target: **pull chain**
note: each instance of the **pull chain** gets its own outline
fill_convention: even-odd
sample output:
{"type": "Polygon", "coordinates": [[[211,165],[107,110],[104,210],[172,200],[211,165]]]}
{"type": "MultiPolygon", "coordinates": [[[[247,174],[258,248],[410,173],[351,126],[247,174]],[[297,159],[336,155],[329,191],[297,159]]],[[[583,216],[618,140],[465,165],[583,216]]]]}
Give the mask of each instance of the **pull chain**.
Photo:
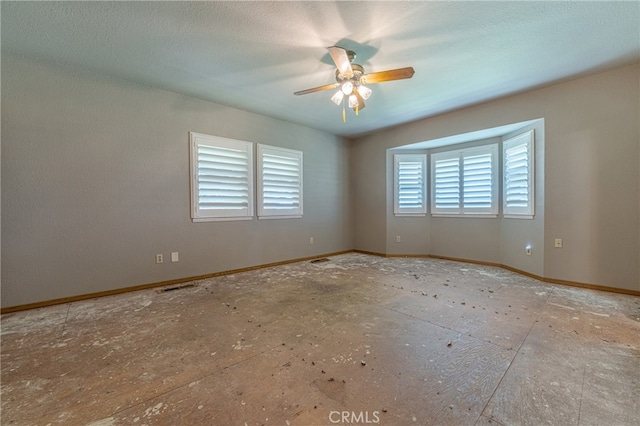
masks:
{"type": "Polygon", "coordinates": [[[342,108],[342,119],[343,123],[346,122],[346,118],[345,103],[344,99],[343,97],[342,108]]]}

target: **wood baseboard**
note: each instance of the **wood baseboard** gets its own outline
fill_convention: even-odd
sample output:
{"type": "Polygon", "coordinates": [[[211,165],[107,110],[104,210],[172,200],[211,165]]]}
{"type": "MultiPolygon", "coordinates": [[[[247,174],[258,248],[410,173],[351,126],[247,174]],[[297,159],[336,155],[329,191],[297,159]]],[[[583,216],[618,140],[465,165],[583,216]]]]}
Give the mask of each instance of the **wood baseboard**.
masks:
{"type": "Polygon", "coordinates": [[[498,267],[502,267],[502,265],[498,263],[485,261],[458,258],[445,256],[435,255],[429,255],[430,258],[432,258],[451,261],[458,262],[488,266],[498,267]]]}
{"type": "Polygon", "coordinates": [[[320,258],[349,253],[356,253],[389,258],[399,257],[410,258],[430,258],[489,266],[498,267],[547,283],[616,293],[636,296],[640,296],[640,291],[563,280],[540,276],[502,264],[490,262],[436,255],[422,254],[388,254],[354,249],[301,258],[294,259],[217,272],[201,275],[133,286],[123,288],[92,293],[8,307],[0,309],[0,314],[10,313],[84,300],[97,298],[142,290],[179,284],[222,276],[294,263],[308,261],[320,258]]]}
{"type": "Polygon", "coordinates": [[[418,254],[388,254],[384,257],[391,258],[432,258],[434,257],[430,255],[418,254]]]}
{"type": "Polygon", "coordinates": [[[489,266],[498,267],[535,279],[542,282],[566,286],[583,288],[595,290],[635,296],[640,296],[640,291],[605,286],[571,281],[557,279],[549,277],[545,277],[534,274],[506,265],[498,263],[451,257],[436,255],[428,255],[422,254],[418,255],[396,254],[383,254],[354,250],[356,252],[390,258],[397,257],[431,258],[452,261],[489,266]]]}
{"type": "Polygon", "coordinates": [[[367,255],[371,255],[381,257],[388,257],[386,254],[382,253],[368,251],[356,249],[355,249],[350,252],[363,254],[367,255]]]}
{"type": "Polygon", "coordinates": [[[640,296],[640,291],[605,286],[592,284],[569,281],[546,277],[543,277],[542,281],[553,284],[596,290],[628,295],[640,296]]]}
{"type": "Polygon", "coordinates": [[[338,255],[352,252],[352,250],[342,251],[313,256],[282,261],[236,269],[217,272],[201,275],[139,285],[122,288],[67,297],[20,305],[2,308],[0,310],[0,314],[4,314],[62,304],[84,300],[109,296],[136,291],[168,286],[172,286],[186,282],[195,281],[260,269],[307,261],[325,257],[338,255]]]}

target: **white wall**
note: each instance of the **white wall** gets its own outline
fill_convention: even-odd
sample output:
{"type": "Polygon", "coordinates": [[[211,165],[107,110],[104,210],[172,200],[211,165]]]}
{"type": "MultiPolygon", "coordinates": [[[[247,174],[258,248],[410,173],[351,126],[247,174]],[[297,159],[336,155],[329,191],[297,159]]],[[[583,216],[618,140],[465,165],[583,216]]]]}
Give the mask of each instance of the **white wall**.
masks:
{"type": "Polygon", "coordinates": [[[217,272],[351,249],[353,245],[347,143],[336,136],[274,119],[84,71],[34,61],[2,53],[2,307],[13,306],[217,272]],[[304,218],[294,219],[191,223],[189,202],[189,130],[304,151],[304,218]],[[166,262],[156,266],[154,254],[163,252],[166,262]],[[171,251],[180,252],[179,263],[169,261],[171,251]],[[309,236],[314,236],[314,245],[309,244],[309,236]]]}
{"type": "MultiPolygon", "coordinates": [[[[432,219],[428,224],[429,239],[425,242],[412,242],[412,247],[427,246],[430,254],[446,252],[448,256],[501,263],[548,278],[640,291],[640,168],[638,160],[640,153],[640,66],[636,64],[580,78],[385,130],[352,141],[353,192],[358,195],[354,210],[356,224],[354,242],[356,249],[385,253],[395,244],[387,240],[399,232],[410,233],[408,229],[399,229],[397,220],[392,217],[392,198],[387,153],[388,149],[424,141],[541,118],[545,119],[543,153],[537,168],[543,168],[544,184],[538,189],[537,209],[544,212],[543,222],[512,221],[492,231],[500,233],[498,248],[493,243],[488,254],[481,244],[475,247],[460,240],[451,245],[451,238],[441,234],[432,219]],[[533,256],[526,258],[521,243],[530,238],[535,242],[533,256]],[[565,247],[556,250],[553,245],[554,238],[563,238],[565,247]]],[[[469,221],[459,227],[468,226],[470,233],[476,227],[469,221]]],[[[415,237],[422,238],[425,231],[419,230],[415,237]]]]}

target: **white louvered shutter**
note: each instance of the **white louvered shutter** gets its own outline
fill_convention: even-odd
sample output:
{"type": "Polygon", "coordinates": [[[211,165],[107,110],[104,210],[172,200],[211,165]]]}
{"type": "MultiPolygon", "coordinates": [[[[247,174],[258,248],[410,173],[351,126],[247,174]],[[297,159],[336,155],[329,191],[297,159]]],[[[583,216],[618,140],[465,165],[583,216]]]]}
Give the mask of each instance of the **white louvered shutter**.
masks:
{"type": "Polygon", "coordinates": [[[193,133],[191,134],[192,166],[192,217],[195,221],[211,219],[251,219],[253,215],[253,143],[193,133]]]}
{"type": "Polygon", "coordinates": [[[432,163],[433,183],[433,200],[432,213],[457,213],[460,208],[460,162],[457,153],[452,156],[446,153],[442,155],[434,154],[432,163]]]}
{"type": "Polygon", "coordinates": [[[264,145],[258,145],[258,217],[301,217],[303,213],[303,157],[301,151],[292,150],[264,145]]]}
{"type": "Polygon", "coordinates": [[[432,213],[446,215],[497,215],[497,193],[498,189],[497,180],[497,144],[493,144],[474,148],[432,154],[432,213]]]}
{"type": "Polygon", "coordinates": [[[394,175],[395,181],[394,214],[399,215],[421,215],[426,214],[426,154],[394,154],[394,175]]]}
{"type": "Polygon", "coordinates": [[[517,216],[530,217],[534,214],[533,191],[533,179],[534,175],[533,162],[533,130],[532,130],[503,142],[503,160],[504,164],[503,169],[503,214],[506,216],[517,216]]]}
{"type": "Polygon", "coordinates": [[[464,207],[465,211],[485,211],[492,208],[493,196],[493,159],[491,153],[484,153],[480,154],[463,156],[463,174],[464,178],[463,187],[463,193],[464,207]]]}

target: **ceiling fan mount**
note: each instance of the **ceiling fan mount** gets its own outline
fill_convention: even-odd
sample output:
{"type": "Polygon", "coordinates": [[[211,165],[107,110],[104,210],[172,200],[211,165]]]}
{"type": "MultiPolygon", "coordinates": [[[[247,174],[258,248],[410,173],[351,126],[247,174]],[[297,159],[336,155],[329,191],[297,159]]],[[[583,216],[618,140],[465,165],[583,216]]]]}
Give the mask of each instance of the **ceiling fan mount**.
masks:
{"type": "Polygon", "coordinates": [[[313,88],[295,92],[294,95],[300,95],[338,88],[340,89],[332,96],[331,100],[337,105],[342,105],[342,116],[343,122],[346,121],[345,103],[358,115],[359,111],[365,107],[364,100],[368,99],[372,92],[365,84],[371,84],[403,79],[407,79],[412,77],[415,71],[412,67],[408,67],[378,72],[369,74],[365,74],[363,66],[359,64],[352,63],[356,56],[355,52],[343,48],[338,46],[333,46],[327,48],[332,59],[336,66],[336,83],[329,84],[313,88]]]}
{"type": "Polygon", "coordinates": [[[356,57],[356,53],[354,51],[350,50],[345,50],[346,53],[350,63],[354,62],[353,61],[356,57]]]}
{"type": "Polygon", "coordinates": [[[336,80],[339,84],[347,80],[352,80],[358,81],[363,74],[364,76],[364,69],[361,65],[352,63],[351,66],[353,74],[351,77],[347,77],[341,73],[339,69],[336,70],[336,80]]]}

